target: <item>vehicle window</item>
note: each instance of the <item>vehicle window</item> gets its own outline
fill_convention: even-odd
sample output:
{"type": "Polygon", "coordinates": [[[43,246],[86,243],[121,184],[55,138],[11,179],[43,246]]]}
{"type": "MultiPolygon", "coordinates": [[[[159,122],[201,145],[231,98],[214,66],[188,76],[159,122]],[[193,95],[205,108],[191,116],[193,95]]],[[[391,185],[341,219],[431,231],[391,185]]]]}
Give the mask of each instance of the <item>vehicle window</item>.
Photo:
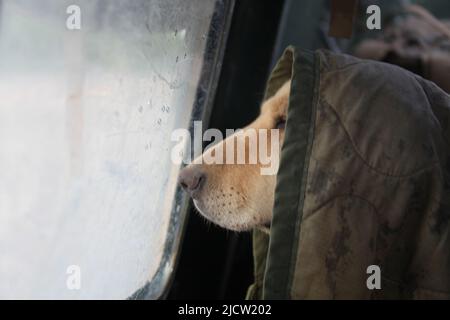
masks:
{"type": "Polygon", "coordinates": [[[186,202],[176,184],[180,165],[171,161],[171,132],[177,128],[188,128],[193,120],[202,118],[213,90],[227,24],[229,1],[197,0],[69,0],[2,0],[0,7],[0,298],[120,299],[130,297],[159,298],[173,269],[175,256],[184,218],[186,202]]]}

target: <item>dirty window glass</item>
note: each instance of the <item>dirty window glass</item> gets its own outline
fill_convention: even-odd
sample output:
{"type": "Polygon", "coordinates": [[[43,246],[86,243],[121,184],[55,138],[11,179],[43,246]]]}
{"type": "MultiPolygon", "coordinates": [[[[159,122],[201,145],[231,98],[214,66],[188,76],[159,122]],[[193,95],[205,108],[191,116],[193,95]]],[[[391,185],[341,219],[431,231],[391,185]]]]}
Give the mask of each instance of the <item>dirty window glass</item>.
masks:
{"type": "Polygon", "coordinates": [[[38,0],[0,0],[0,298],[35,298],[88,299],[159,298],[173,269],[186,203],[176,185],[179,166],[171,162],[171,133],[176,128],[188,128],[194,118],[201,119],[214,84],[214,75],[217,71],[229,14],[229,1],[199,0],[74,0],[70,1],[38,0]]]}

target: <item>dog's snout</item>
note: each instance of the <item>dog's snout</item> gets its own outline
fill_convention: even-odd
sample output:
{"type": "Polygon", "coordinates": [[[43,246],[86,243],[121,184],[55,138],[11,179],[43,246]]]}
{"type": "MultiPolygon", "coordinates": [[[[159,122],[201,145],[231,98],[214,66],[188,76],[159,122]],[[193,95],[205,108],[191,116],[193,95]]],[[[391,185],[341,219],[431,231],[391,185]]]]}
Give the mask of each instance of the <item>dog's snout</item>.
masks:
{"type": "Polygon", "coordinates": [[[196,194],[200,191],[204,183],[206,177],[205,173],[201,170],[199,166],[189,166],[183,169],[182,169],[179,176],[179,180],[180,184],[184,190],[188,192],[194,199],[196,194]]]}

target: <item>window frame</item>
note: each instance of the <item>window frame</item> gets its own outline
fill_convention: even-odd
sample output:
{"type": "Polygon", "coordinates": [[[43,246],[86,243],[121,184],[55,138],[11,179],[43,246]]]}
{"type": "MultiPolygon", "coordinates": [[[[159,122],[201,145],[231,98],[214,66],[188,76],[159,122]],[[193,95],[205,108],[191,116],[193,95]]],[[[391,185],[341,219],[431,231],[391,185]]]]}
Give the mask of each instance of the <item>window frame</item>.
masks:
{"type": "MultiPolygon", "coordinates": [[[[192,112],[189,131],[193,137],[193,121],[202,121],[204,128],[208,126],[219,80],[232,18],[236,0],[215,0],[215,9],[210,24],[203,56],[203,63],[200,78],[197,87],[194,104],[192,112]]],[[[184,235],[188,214],[191,209],[190,197],[184,192],[180,186],[177,185],[172,205],[167,235],[164,245],[163,254],[156,272],[150,280],[142,287],[136,290],[127,300],[149,300],[164,299],[167,295],[170,289],[170,285],[173,279],[177,265],[181,245],[184,235]]]]}

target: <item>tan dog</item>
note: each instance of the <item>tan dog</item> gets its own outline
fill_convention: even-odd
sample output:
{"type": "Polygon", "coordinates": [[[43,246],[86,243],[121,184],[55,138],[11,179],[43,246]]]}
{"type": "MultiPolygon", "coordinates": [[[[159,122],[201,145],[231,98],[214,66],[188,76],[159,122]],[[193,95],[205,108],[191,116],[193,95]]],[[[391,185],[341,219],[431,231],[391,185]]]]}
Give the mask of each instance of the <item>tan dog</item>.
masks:
{"type": "MultiPolygon", "coordinates": [[[[205,164],[201,161],[206,155],[210,155],[221,150],[226,154],[226,145],[231,142],[236,146],[233,140],[237,140],[236,133],[205,151],[202,155],[181,171],[179,179],[181,185],[191,196],[198,211],[209,220],[225,228],[237,231],[243,231],[258,227],[269,225],[272,217],[272,210],[276,180],[276,175],[262,175],[260,170],[261,166],[260,160],[255,164],[248,164],[248,161],[243,164],[205,164]]],[[[243,129],[243,133],[250,129],[254,129],[258,132],[262,129],[279,129],[279,144],[280,148],[276,150],[277,154],[272,156],[279,158],[282,141],[284,137],[284,129],[290,89],[290,82],[286,82],[277,93],[262,105],[260,114],[257,119],[243,129]]],[[[249,156],[249,150],[256,150],[261,146],[251,146],[249,141],[245,139],[245,156],[247,160],[249,156]]],[[[265,139],[270,143],[271,139],[265,139]]],[[[268,131],[268,136],[272,133],[268,131]]]]}

